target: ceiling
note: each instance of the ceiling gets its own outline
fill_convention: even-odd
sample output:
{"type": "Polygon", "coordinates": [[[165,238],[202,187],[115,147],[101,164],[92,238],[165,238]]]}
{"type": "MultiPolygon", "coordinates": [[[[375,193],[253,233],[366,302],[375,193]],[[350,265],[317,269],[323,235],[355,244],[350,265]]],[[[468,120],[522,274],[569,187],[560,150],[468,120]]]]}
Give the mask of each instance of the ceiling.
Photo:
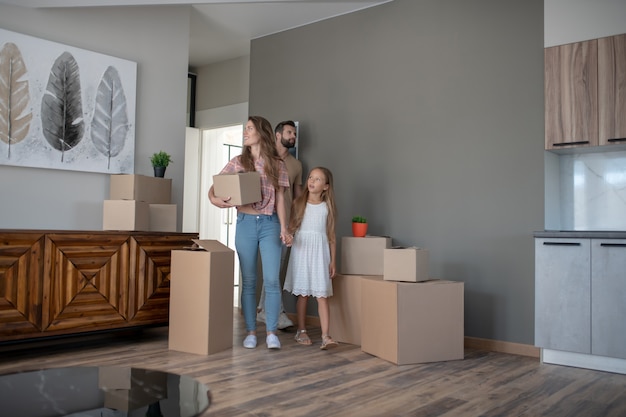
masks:
{"type": "Polygon", "coordinates": [[[190,5],[194,8],[191,17],[190,38],[189,66],[195,68],[217,62],[242,56],[249,55],[250,40],[328,18],[385,3],[392,0],[355,0],[349,1],[333,0],[275,0],[271,1],[253,0],[242,1],[236,0],[57,0],[0,0],[0,4],[19,6],[33,8],[50,8],[108,6],[190,5]]]}

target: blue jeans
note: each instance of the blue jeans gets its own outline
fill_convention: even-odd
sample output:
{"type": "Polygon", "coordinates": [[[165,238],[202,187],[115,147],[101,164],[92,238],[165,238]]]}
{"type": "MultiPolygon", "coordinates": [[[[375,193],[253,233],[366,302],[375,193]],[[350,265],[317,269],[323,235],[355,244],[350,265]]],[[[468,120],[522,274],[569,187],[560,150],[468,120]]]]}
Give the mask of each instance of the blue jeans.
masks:
{"type": "Polygon", "coordinates": [[[256,331],[256,293],[258,252],[260,251],[263,275],[263,286],[266,295],[264,307],[266,315],[266,323],[267,331],[277,331],[278,317],[281,304],[281,292],[279,280],[280,263],[282,246],[280,238],[280,225],[277,215],[252,215],[238,212],[235,244],[240,263],[242,278],[241,302],[247,331],[256,331]]]}

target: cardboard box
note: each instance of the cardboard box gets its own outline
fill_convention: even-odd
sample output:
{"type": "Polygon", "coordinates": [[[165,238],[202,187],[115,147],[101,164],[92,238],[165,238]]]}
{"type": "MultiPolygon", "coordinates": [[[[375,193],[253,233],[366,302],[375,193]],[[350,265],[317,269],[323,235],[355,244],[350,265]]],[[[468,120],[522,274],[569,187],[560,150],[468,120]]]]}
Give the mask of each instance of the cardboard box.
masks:
{"type": "Polygon", "coordinates": [[[384,249],[391,247],[392,238],[388,237],[383,237],[367,236],[365,237],[342,237],[341,248],[341,273],[345,275],[378,275],[382,276],[384,271],[384,249]]]}
{"type": "Polygon", "coordinates": [[[231,197],[229,203],[237,206],[244,205],[260,201],[262,198],[261,191],[260,174],[257,172],[244,172],[246,173],[222,174],[214,175],[213,180],[214,194],[219,197],[231,197]]]}
{"type": "Polygon", "coordinates": [[[177,232],[177,204],[149,204],[149,216],[150,224],[149,231],[168,232],[177,232]]]}
{"type": "Polygon", "coordinates": [[[335,341],[357,345],[361,345],[361,308],[362,304],[361,295],[361,281],[368,278],[366,276],[352,275],[343,275],[339,274],[332,280],[333,292],[333,296],[328,299],[329,309],[330,327],[329,332],[335,341]]]}
{"type": "Polygon", "coordinates": [[[131,174],[110,175],[110,188],[109,199],[114,200],[135,200],[155,204],[171,204],[171,194],[172,180],[170,179],[131,174]]]}
{"type": "Polygon", "coordinates": [[[145,202],[134,200],[104,200],[103,207],[103,230],[145,231],[150,231],[150,213],[149,204],[145,202]]]}
{"type": "Polygon", "coordinates": [[[428,250],[415,247],[404,248],[400,247],[395,247],[388,249],[384,249],[384,272],[383,276],[384,280],[395,281],[414,282],[429,281],[429,254],[428,250]]]}
{"type": "Polygon", "coordinates": [[[463,359],[464,353],[464,283],[441,280],[435,280],[417,283],[397,282],[370,278],[361,282],[362,301],[362,313],[361,320],[362,326],[361,347],[362,351],[399,365],[463,359]]]}
{"type": "Polygon", "coordinates": [[[233,302],[234,280],[234,251],[215,240],[193,240],[204,250],[173,250],[171,259],[169,332],[169,349],[174,350],[206,355],[232,348],[233,340],[233,302]]]}
{"type": "Polygon", "coordinates": [[[168,390],[167,392],[168,374],[160,371],[146,369],[125,367],[99,367],[98,372],[98,387],[104,392],[104,407],[118,410],[127,411],[134,410],[167,398],[168,390]]]}

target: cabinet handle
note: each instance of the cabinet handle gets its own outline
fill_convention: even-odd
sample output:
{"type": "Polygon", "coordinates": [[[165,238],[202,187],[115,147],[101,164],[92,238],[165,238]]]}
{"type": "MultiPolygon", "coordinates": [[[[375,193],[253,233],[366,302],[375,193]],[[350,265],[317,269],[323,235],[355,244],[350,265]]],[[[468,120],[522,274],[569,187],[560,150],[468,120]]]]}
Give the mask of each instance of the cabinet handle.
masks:
{"type": "Polygon", "coordinates": [[[601,243],[600,246],[605,247],[626,247],[626,243],[601,243]]]}
{"type": "Polygon", "coordinates": [[[552,144],[552,146],[557,147],[562,146],[581,145],[587,144],[591,143],[587,140],[588,141],[582,141],[564,142],[556,143],[552,144]]]}
{"type": "Polygon", "coordinates": [[[625,142],[626,140],[626,138],[612,138],[607,140],[609,141],[607,142],[625,142]]]}
{"type": "Polygon", "coordinates": [[[543,245],[568,246],[579,246],[582,244],[578,242],[543,242],[543,245]]]}

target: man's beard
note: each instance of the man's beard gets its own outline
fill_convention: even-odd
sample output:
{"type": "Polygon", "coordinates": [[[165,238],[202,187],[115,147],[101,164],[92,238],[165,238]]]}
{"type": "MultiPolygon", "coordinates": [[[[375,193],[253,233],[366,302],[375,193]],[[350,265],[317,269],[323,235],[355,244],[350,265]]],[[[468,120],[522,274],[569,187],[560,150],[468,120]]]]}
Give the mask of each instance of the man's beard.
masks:
{"type": "Polygon", "coordinates": [[[290,141],[283,138],[281,138],[281,143],[285,148],[289,149],[295,147],[295,140],[293,143],[290,141]]]}

